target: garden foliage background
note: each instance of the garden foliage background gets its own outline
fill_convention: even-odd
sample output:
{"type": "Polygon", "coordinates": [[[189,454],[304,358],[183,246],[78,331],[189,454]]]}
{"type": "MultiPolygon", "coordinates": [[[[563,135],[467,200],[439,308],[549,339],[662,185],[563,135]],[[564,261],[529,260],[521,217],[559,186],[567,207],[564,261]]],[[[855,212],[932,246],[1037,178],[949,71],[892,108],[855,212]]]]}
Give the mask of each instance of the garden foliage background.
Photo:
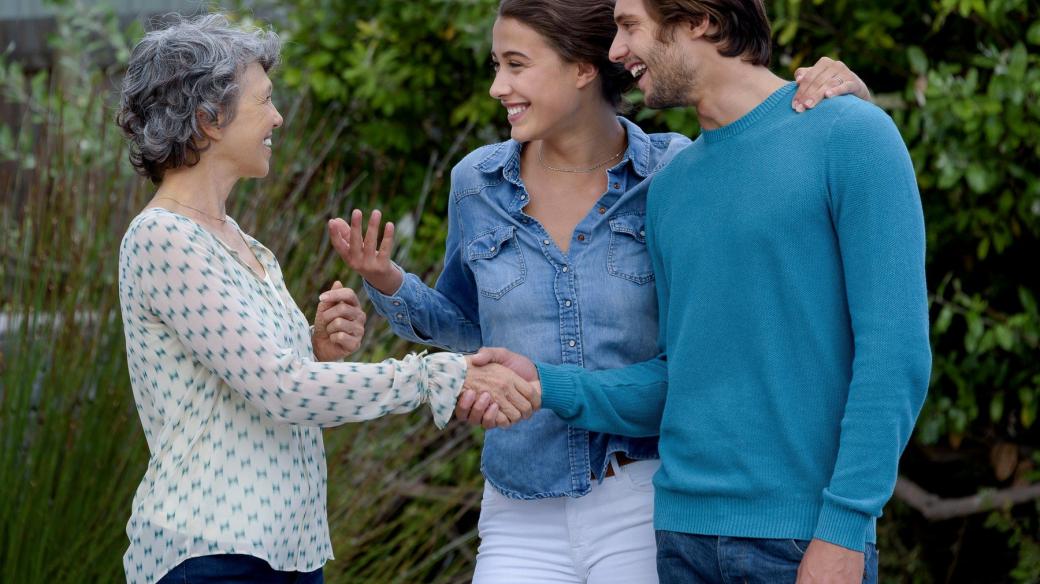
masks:
{"type": "MultiPolygon", "coordinates": [[[[930,501],[904,489],[887,507],[878,531],[884,582],[1040,582],[1040,423],[1040,317],[1036,298],[1040,277],[1040,8],[1034,0],[775,0],[767,3],[775,29],[774,69],[784,75],[824,54],[842,59],[861,75],[896,121],[912,153],[926,213],[934,363],[930,395],[902,464],[901,476],[944,499],[981,495],[922,511],[905,501],[930,501]],[[1006,496],[1024,501],[1016,505],[999,504],[1006,496]]],[[[150,195],[150,188],[131,173],[115,126],[111,90],[143,26],[126,26],[105,9],[65,0],[51,44],[59,57],[53,69],[30,75],[8,57],[0,57],[0,99],[18,112],[17,121],[0,126],[0,316],[7,332],[0,331],[0,582],[119,582],[130,501],[148,456],[129,390],[115,285],[117,244],[127,223],[150,195]]],[[[507,136],[501,107],[487,96],[493,0],[287,0],[233,7],[243,22],[255,11],[290,40],[275,84],[287,125],[276,133],[273,172],[268,179],[239,186],[230,212],[281,258],[291,291],[306,313],[313,314],[317,294],[337,278],[359,285],[328,249],[324,221],[356,207],[384,209],[406,239],[396,260],[433,282],[442,253],[448,170],[469,149],[507,136]]],[[[481,432],[456,425],[440,434],[418,413],[328,431],[329,509],[337,559],[325,568],[329,582],[466,582],[475,554],[481,432]]],[[[633,115],[649,129],[697,133],[696,120],[690,111],[651,112],[637,108],[633,115]]],[[[359,360],[399,355],[408,349],[374,317],[359,360]]]]}

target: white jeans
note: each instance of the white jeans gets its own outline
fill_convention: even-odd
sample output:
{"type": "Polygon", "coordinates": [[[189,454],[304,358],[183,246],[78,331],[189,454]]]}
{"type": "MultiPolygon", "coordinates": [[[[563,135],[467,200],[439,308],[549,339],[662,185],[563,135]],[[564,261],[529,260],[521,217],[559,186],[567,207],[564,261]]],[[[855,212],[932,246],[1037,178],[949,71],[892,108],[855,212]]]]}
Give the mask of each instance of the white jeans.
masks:
{"type": "Polygon", "coordinates": [[[619,467],[611,458],[615,473],[601,483],[593,482],[591,490],[586,496],[523,500],[509,499],[486,482],[478,528],[480,540],[473,584],[657,584],[655,532],[653,526],[653,490],[651,479],[660,465],[660,461],[638,461],[619,467]]]}

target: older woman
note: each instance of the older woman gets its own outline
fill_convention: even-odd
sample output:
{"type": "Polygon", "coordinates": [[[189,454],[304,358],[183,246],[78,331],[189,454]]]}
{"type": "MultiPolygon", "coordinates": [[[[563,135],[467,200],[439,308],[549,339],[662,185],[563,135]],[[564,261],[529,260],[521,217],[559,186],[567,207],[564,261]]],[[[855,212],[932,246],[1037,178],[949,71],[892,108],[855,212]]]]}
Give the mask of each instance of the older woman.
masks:
{"type": "MultiPolygon", "coordinates": [[[[267,73],[278,61],[279,39],[271,32],[234,30],[220,14],[180,22],[146,35],[133,51],[123,87],[118,122],[129,139],[132,165],[159,186],[153,199],[130,224],[121,246],[119,287],[132,387],[151,455],[146,473],[136,493],[127,532],[131,542],[123,560],[129,582],[322,582],[322,564],[332,557],[326,513],[326,469],[320,428],[407,411],[429,402],[435,422],[441,428],[450,417],[463,382],[480,387],[490,372],[471,366],[459,354],[443,353],[368,364],[335,362],[357,347],[365,319],[352,292],[337,285],[323,295],[312,329],[288,294],[275,256],[225,214],[225,202],[238,179],[267,175],[274,131],[283,121],[272,101],[272,85],[267,73]]],[[[493,387],[503,424],[531,414],[531,389],[520,379],[493,387]]]]}

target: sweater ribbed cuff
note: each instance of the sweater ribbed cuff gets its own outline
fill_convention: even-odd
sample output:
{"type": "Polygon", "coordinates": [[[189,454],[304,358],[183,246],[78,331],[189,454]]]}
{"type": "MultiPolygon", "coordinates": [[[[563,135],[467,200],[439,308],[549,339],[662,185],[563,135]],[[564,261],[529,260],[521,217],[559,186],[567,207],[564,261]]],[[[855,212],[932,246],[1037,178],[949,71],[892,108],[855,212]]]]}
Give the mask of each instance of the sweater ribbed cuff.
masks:
{"type": "Polygon", "coordinates": [[[813,537],[837,545],[856,551],[863,552],[865,549],[865,545],[868,529],[873,519],[871,515],[843,507],[825,497],[817,522],[816,528],[813,537]]]}
{"type": "Polygon", "coordinates": [[[576,413],[575,401],[576,385],[573,372],[569,372],[558,366],[536,363],[541,387],[541,407],[555,412],[563,418],[573,417],[576,413]]]}

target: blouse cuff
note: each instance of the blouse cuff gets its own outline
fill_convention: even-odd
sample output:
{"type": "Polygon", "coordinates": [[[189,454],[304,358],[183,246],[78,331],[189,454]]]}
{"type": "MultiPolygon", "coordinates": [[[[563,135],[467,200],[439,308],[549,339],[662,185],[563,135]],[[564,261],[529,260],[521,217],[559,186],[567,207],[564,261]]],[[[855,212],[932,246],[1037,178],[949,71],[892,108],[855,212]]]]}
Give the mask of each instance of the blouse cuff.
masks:
{"type": "Polygon", "coordinates": [[[464,357],[458,353],[442,352],[429,354],[424,353],[409,355],[403,360],[409,364],[414,363],[418,369],[416,377],[420,401],[429,403],[437,428],[443,429],[451,419],[455,409],[457,399],[467,374],[467,365],[464,357]]]}

